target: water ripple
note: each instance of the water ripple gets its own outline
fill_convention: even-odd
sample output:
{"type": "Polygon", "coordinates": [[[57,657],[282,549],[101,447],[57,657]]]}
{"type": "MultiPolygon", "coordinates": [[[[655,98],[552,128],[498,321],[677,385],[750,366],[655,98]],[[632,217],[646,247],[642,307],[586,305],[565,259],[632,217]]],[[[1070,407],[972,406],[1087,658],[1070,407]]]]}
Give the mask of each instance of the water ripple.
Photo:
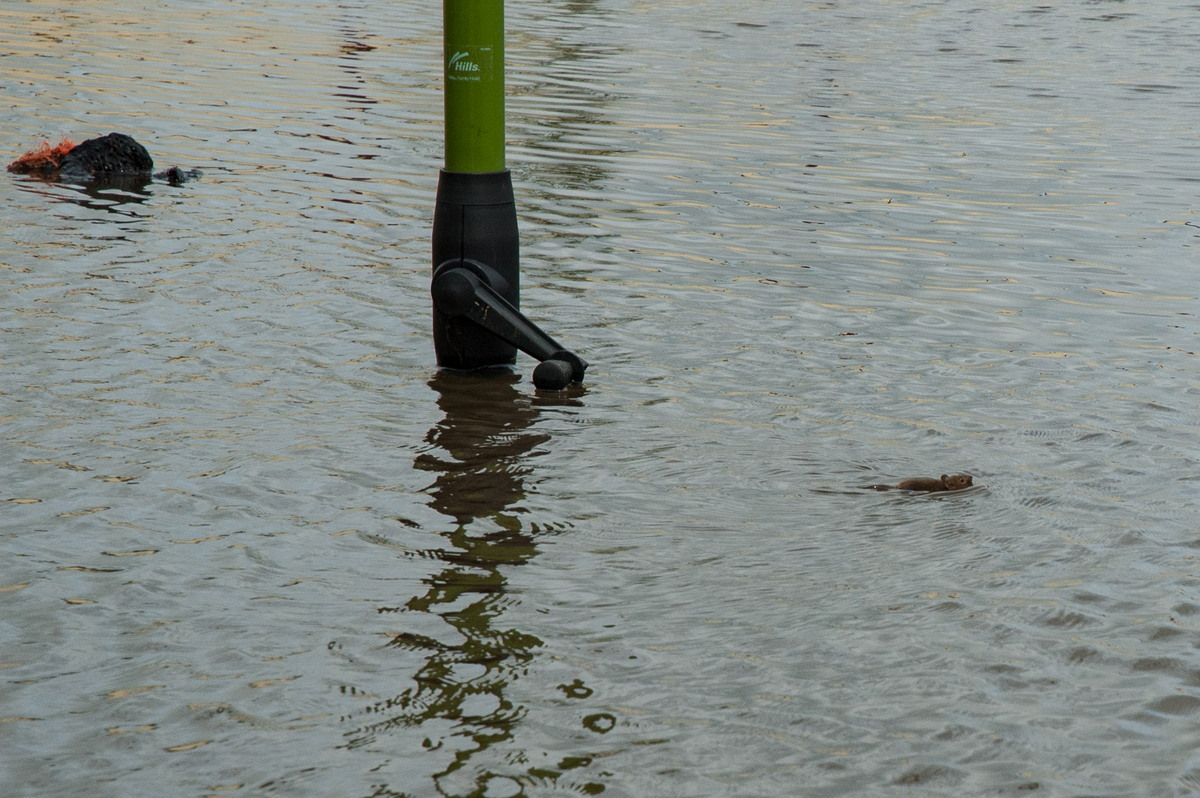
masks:
{"type": "Polygon", "coordinates": [[[0,420],[9,486],[1,497],[4,709],[4,794],[78,794],[104,784],[137,795],[169,781],[198,794],[625,795],[862,794],[1185,794],[1197,788],[1196,552],[1195,219],[1196,21],[1186,3],[1134,9],[1098,0],[1032,7],[1009,3],[770,2],[753,6],[509,2],[509,149],[523,231],[523,308],[592,362],[585,387],[557,397],[532,391],[525,378],[438,374],[428,339],[428,235],[441,146],[440,6],[307,2],[277,7],[231,0],[121,4],[96,0],[64,9],[37,2],[2,9],[7,113],[0,125],[11,158],[45,138],[125,131],[147,144],[158,165],[202,169],[187,185],[93,190],[10,176],[3,184],[0,420]],[[872,491],[865,485],[958,471],[974,474],[978,487],[948,496],[872,491]]]}

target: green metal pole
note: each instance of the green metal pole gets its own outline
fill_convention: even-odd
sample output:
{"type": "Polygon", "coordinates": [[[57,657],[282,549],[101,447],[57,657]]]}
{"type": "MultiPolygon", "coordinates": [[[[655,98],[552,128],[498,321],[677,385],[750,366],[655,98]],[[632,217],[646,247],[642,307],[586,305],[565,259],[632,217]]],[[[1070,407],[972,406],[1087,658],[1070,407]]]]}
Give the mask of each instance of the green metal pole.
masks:
{"type": "Polygon", "coordinates": [[[505,167],[504,40],[503,0],[443,0],[445,100],[445,166],[439,176],[432,231],[433,340],[439,366],[467,370],[514,364],[518,348],[542,361],[534,372],[533,380],[538,389],[559,390],[582,379],[588,363],[577,355],[564,349],[520,312],[519,236],[511,176],[505,167]]]}
{"type": "Polygon", "coordinates": [[[467,173],[501,172],[505,169],[504,42],[503,0],[443,0],[445,91],[445,169],[450,172],[467,173]]]}
{"type": "MultiPolygon", "coordinates": [[[[443,0],[444,33],[445,167],[440,173],[434,217],[432,248],[435,284],[439,274],[467,267],[467,261],[486,271],[488,285],[514,308],[519,308],[520,292],[518,224],[510,174],[505,167],[504,40],[503,0],[443,0]]],[[[435,302],[433,321],[434,342],[440,366],[470,369],[514,363],[516,346],[464,316],[441,311],[435,302]]],[[[444,285],[458,285],[454,278],[444,285]]]]}

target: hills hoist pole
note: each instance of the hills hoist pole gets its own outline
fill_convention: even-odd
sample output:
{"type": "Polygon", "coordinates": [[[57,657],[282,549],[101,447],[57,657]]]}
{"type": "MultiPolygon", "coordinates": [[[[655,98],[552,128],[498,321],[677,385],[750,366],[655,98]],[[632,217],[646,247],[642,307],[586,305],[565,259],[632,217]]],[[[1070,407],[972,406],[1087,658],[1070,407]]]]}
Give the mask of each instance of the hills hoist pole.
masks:
{"type": "Polygon", "coordinates": [[[520,312],[519,238],[511,176],[505,165],[504,44],[503,0],[443,0],[444,37],[445,163],[439,179],[433,225],[432,256],[433,337],[438,364],[446,368],[468,370],[515,363],[517,348],[541,361],[533,374],[538,388],[557,390],[582,380],[588,363],[556,342],[520,312]]]}

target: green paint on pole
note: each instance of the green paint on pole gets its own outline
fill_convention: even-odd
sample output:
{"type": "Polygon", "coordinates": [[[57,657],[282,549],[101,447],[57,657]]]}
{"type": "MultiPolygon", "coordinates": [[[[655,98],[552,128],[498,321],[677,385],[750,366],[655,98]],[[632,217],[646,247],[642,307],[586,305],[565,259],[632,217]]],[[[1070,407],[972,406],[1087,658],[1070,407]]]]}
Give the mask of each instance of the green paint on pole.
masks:
{"type": "Polygon", "coordinates": [[[503,0],[443,0],[444,29],[445,169],[450,172],[477,173],[499,172],[505,170],[504,89],[504,33],[503,0]]]}

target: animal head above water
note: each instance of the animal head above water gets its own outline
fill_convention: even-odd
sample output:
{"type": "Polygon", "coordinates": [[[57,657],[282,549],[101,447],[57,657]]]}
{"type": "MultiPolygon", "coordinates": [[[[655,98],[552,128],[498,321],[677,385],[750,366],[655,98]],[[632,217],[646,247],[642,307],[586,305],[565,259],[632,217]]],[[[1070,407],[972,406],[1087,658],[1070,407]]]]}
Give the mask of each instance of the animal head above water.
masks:
{"type": "Polygon", "coordinates": [[[973,485],[973,476],[965,474],[948,475],[942,474],[941,479],[947,490],[957,490],[966,488],[973,485]]]}

